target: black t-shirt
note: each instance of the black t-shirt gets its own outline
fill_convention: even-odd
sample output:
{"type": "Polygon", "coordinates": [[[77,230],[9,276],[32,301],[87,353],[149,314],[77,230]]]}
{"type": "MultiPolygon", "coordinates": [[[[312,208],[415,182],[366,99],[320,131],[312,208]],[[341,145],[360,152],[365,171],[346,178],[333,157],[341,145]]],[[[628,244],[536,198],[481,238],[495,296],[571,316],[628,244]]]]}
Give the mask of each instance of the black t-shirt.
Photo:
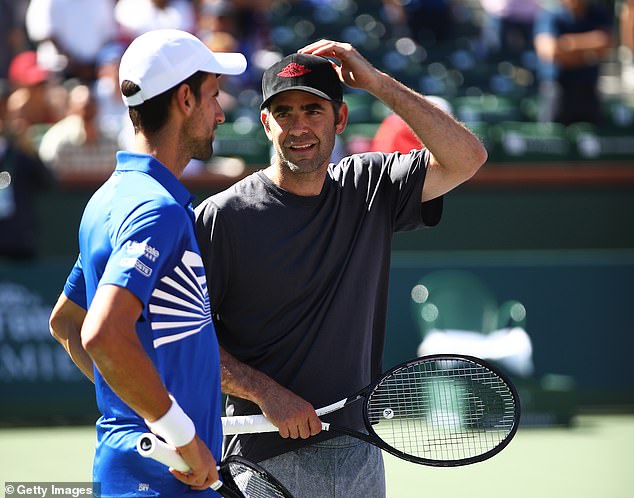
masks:
{"type": "MultiPolygon", "coordinates": [[[[442,209],[442,197],[421,204],[421,195],[428,159],[427,151],[415,151],[407,155],[372,153],[351,156],[330,167],[321,194],[309,197],[295,195],[275,186],[263,172],[257,172],[204,201],[196,210],[199,245],[207,273],[209,295],[220,345],[237,359],[268,375],[318,408],[343,398],[364,387],[381,374],[386,320],[391,241],[394,232],[432,226],[439,221],[442,209]]],[[[323,433],[306,441],[284,439],[274,434],[235,436],[229,451],[259,461],[331,436],[323,433]]],[[[260,413],[257,405],[238,398],[228,397],[227,413],[234,415],[260,413]]],[[[347,410],[323,417],[327,421],[362,427],[361,411],[347,410]]]]}

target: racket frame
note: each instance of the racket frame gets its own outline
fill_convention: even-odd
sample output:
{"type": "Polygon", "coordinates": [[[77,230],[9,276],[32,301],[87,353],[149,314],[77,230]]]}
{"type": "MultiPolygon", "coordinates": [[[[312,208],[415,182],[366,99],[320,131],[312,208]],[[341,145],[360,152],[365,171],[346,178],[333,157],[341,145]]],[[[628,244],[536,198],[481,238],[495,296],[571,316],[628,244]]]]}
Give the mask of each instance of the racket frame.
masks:
{"type": "Polygon", "coordinates": [[[376,446],[397,457],[413,463],[437,467],[451,467],[467,465],[484,461],[499,453],[510,443],[517,431],[521,416],[521,405],[518,392],[510,378],[501,370],[487,361],[473,356],[460,354],[431,354],[406,361],[395,366],[388,370],[374,383],[358,392],[353,397],[353,402],[363,396],[363,416],[366,429],[371,434],[366,434],[333,424],[327,424],[326,430],[330,430],[356,437],[376,446]],[[440,460],[420,457],[403,452],[385,443],[375,431],[369,417],[369,405],[372,395],[383,383],[397,372],[422,362],[443,361],[454,361],[461,360],[470,362],[489,370],[503,382],[510,392],[514,402],[513,425],[507,436],[491,449],[483,453],[469,457],[451,460],[440,460]]]}

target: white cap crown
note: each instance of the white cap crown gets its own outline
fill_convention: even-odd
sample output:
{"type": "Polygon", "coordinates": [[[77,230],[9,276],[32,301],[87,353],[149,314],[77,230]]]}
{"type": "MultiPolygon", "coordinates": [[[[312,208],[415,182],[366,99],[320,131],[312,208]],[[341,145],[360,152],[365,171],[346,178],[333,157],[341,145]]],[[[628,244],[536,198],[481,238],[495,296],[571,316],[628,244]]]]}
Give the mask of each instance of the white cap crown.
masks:
{"type": "Polygon", "coordinates": [[[247,64],[245,57],[239,53],[214,53],[200,40],[190,33],[175,29],[160,29],[150,31],[141,35],[133,41],[122,56],[119,71],[119,83],[128,80],[139,86],[140,91],[129,97],[123,96],[124,101],[128,107],[136,106],[172,88],[199,71],[215,74],[238,75],[245,71],[247,64]]]}

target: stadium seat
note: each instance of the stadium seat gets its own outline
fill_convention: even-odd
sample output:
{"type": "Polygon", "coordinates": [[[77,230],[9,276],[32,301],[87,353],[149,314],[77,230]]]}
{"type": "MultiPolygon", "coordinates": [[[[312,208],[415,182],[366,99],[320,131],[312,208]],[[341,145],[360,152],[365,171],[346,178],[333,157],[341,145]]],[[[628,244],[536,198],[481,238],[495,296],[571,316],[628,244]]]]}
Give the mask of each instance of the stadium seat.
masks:
{"type": "Polygon", "coordinates": [[[259,122],[252,121],[245,118],[238,118],[234,123],[227,123],[216,130],[216,137],[214,141],[214,156],[237,157],[243,159],[247,165],[264,165],[269,164],[271,155],[269,142],[263,129],[259,122]]]}
{"type": "Polygon", "coordinates": [[[489,151],[489,159],[493,162],[509,162],[507,163],[569,161],[574,158],[575,153],[572,142],[569,138],[565,126],[557,123],[542,123],[512,122],[503,122],[493,125],[489,129],[490,146],[489,151]]]}
{"type": "Polygon", "coordinates": [[[453,270],[441,270],[425,275],[411,290],[411,304],[422,340],[418,348],[418,355],[445,353],[457,353],[466,354],[498,362],[517,375],[527,376],[533,373],[531,340],[525,330],[526,310],[519,301],[511,300],[499,305],[495,296],[485,283],[472,272],[453,270]]]}
{"type": "Polygon", "coordinates": [[[363,123],[369,123],[377,121],[377,119],[373,112],[373,106],[376,101],[376,98],[366,92],[353,92],[349,91],[344,94],[344,100],[348,106],[349,111],[348,120],[348,124],[363,123]]]}
{"type": "Polygon", "coordinates": [[[567,132],[574,149],[576,159],[581,160],[630,160],[634,159],[634,126],[627,127],[607,126],[598,127],[588,123],[576,123],[568,127],[567,132]]]}
{"type": "Polygon", "coordinates": [[[443,270],[426,274],[412,290],[412,306],[420,330],[423,335],[433,329],[454,329],[476,331],[482,333],[488,333],[497,328],[498,320],[498,306],[496,298],[483,282],[473,274],[469,272],[443,270]]]}
{"type": "Polygon", "coordinates": [[[496,123],[510,121],[519,121],[521,116],[518,104],[512,99],[491,94],[488,94],[480,96],[474,97],[467,96],[454,98],[451,102],[454,109],[454,112],[458,119],[466,123],[473,122],[479,122],[496,123]]]}

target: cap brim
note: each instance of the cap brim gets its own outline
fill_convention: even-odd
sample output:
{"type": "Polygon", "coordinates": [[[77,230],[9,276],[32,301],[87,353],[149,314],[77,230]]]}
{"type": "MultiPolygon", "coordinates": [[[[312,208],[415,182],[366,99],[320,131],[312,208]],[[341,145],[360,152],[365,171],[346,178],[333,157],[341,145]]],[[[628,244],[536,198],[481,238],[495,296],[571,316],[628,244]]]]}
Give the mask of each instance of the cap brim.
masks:
{"type": "Polygon", "coordinates": [[[295,87],[281,89],[269,95],[267,99],[263,101],[260,107],[261,110],[265,108],[270,102],[272,98],[284,92],[296,90],[303,91],[313,94],[322,98],[326,100],[333,101],[333,99],[325,93],[321,91],[311,87],[305,86],[293,86],[295,87]]]}
{"type": "Polygon", "coordinates": [[[208,63],[201,67],[201,70],[211,73],[230,75],[238,75],[243,73],[246,69],[247,65],[247,61],[243,54],[239,53],[219,52],[221,53],[214,52],[213,59],[210,59],[208,63]]]}

